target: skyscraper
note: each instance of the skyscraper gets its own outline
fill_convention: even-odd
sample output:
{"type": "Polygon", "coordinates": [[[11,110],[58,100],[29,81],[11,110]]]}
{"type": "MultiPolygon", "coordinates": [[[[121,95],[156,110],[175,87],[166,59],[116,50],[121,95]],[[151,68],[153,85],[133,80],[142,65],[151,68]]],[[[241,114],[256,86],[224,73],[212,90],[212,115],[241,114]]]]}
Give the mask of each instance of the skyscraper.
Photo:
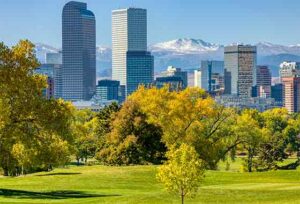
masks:
{"type": "Polygon", "coordinates": [[[222,61],[211,61],[205,60],[207,61],[201,61],[201,66],[200,70],[196,70],[195,73],[195,79],[194,83],[196,87],[199,87],[211,93],[218,90],[223,89],[224,89],[224,62],[222,61]]]}
{"type": "Polygon", "coordinates": [[[128,95],[135,91],[140,84],[148,84],[153,82],[154,76],[153,58],[149,52],[147,52],[147,13],[146,9],[132,8],[116,10],[112,11],[112,79],[120,81],[120,85],[125,87],[125,91],[126,95],[128,95]]]}
{"type": "Polygon", "coordinates": [[[299,112],[300,110],[300,63],[294,62],[283,62],[280,66],[280,75],[283,86],[283,100],[284,106],[289,112],[290,113],[299,112]]]}
{"type": "Polygon", "coordinates": [[[87,10],[87,4],[79,2],[71,1],[64,6],[62,16],[62,51],[63,57],[62,80],[62,96],[64,99],[73,101],[80,100],[90,100],[95,92],[96,84],[96,39],[95,16],[90,10],[87,10]]]}
{"type": "Polygon", "coordinates": [[[257,96],[267,98],[271,97],[271,82],[272,78],[270,68],[269,70],[268,66],[257,66],[256,75],[256,80],[257,96]]]}
{"type": "Polygon", "coordinates": [[[257,52],[255,46],[245,45],[234,45],[225,47],[224,58],[225,80],[225,94],[231,94],[236,95],[242,97],[250,97],[251,95],[252,86],[256,85],[256,56],[257,52]]]}

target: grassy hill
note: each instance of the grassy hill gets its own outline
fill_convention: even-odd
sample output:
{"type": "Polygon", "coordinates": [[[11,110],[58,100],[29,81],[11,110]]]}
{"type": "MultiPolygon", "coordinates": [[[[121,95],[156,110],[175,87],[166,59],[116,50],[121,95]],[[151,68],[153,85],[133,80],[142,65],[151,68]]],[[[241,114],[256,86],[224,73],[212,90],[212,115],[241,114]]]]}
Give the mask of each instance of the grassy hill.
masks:
{"type": "MultiPolygon", "coordinates": [[[[109,203],[109,204],[116,203],[121,204],[130,203],[135,204],[147,203],[151,204],[174,203],[180,203],[180,199],[164,191],[163,187],[155,179],[156,170],[155,166],[110,167],[102,166],[88,166],[76,167],[72,166],[64,169],[57,169],[53,172],[41,173],[14,178],[0,178],[0,204],[17,203],[24,203],[33,204],[37,203],[74,204],[86,203],[90,204],[109,203]]],[[[275,171],[259,173],[244,173],[238,172],[239,168],[239,164],[235,163],[230,171],[224,171],[222,167],[220,171],[208,171],[204,182],[196,198],[187,201],[186,203],[226,203],[230,204],[235,203],[290,203],[300,203],[300,171],[275,171]]]]}

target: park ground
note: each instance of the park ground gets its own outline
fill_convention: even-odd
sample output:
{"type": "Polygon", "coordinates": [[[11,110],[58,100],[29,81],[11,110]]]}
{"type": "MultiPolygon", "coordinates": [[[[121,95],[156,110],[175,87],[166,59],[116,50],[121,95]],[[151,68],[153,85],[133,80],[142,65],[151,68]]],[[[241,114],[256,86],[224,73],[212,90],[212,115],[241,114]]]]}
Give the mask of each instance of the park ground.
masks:
{"type": "MultiPolygon", "coordinates": [[[[65,168],[56,169],[51,172],[38,173],[19,177],[12,178],[0,177],[0,203],[3,204],[43,204],[80,204],[84,203],[91,204],[95,204],[104,203],[111,204],[115,203],[119,204],[165,204],[180,203],[180,198],[165,191],[160,183],[156,179],[157,166],[139,166],[119,167],[97,166],[69,166],[65,168]]],[[[218,203],[227,204],[253,203],[276,204],[287,204],[300,203],[300,169],[289,171],[272,171],[266,172],[244,173],[240,171],[241,161],[231,164],[230,170],[225,171],[225,165],[221,164],[219,171],[207,171],[202,185],[194,199],[188,199],[186,203],[218,203]]]]}

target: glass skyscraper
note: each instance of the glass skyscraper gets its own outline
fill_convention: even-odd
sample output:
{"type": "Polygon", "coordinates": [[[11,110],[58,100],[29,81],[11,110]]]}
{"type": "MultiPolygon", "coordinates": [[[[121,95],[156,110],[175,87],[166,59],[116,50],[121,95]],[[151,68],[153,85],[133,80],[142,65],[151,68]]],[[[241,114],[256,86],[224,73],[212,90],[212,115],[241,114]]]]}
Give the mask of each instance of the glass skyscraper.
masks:
{"type": "Polygon", "coordinates": [[[236,95],[242,97],[250,97],[252,92],[252,86],[256,86],[256,56],[257,52],[255,46],[245,45],[234,45],[225,47],[224,57],[225,81],[225,94],[229,94],[236,95]]]}
{"type": "Polygon", "coordinates": [[[62,97],[66,100],[70,100],[74,101],[79,100],[87,100],[91,99],[95,92],[96,86],[96,38],[95,17],[93,13],[87,9],[87,4],[79,2],[71,1],[64,6],[62,16],[62,51],[63,57],[62,80],[62,97]]]}
{"type": "Polygon", "coordinates": [[[196,70],[194,73],[195,73],[195,78],[194,82],[196,87],[199,87],[211,93],[217,90],[223,89],[224,87],[224,61],[214,61],[204,60],[206,61],[201,61],[201,66],[200,70],[196,70]]]}
{"type": "Polygon", "coordinates": [[[112,11],[112,79],[120,81],[120,86],[125,86],[125,91],[126,95],[128,95],[135,91],[140,84],[148,84],[153,82],[154,76],[154,71],[153,58],[149,52],[147,52],[147,13],[146,9],[132,8],[116,10],[112,11]]]}
{"type": "Polygon", "coordinates": [[[127,96],[131,94],[138,89],[138,86],[142,84],[146,86],[152,84],[154,76],[154,59],[150,52],[140,51],[128,51],[127,54],[127,72],[126,95],[127,96]]]}

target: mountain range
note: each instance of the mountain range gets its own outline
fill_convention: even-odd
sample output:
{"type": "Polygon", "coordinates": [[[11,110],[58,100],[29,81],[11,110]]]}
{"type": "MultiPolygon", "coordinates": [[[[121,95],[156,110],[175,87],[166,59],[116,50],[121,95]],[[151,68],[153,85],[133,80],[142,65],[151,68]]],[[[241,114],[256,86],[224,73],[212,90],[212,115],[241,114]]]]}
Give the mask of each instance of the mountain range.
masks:
{"type": "MultiPolygon", "coordinates": [[[[155,72],[160,72],[166,69],[167,66],[172,65],[176,67],[180,67],[186,70],[196,69],[200,67],[201,60],[223,60],[224,56],[224,45],[216,44],[207,42],[200,39],[183,38],[159,43],[148,46],[148,50],[151,51],[155,58],[155,72]]],[[[257,48],[257,63],[261,65],[268,65],[271,69],[274,77],[278,76],[278,70],[279,64],[283,61],[300,61],[300,44],[296,45],[288,45],[290,46],[274,44],[267,42],[261,42],[256,44],[257,48]]],[[[111,48],[107,47],[97,46],[97,75],[103,77],[109,77],[111,74],[111,58],[112,52],[111,48]]],[[[36,43],[36,54],[41,63],[45,63],[45,54],[48,52],[57,52],[60,50],[46,44],[36,43]]]]}

